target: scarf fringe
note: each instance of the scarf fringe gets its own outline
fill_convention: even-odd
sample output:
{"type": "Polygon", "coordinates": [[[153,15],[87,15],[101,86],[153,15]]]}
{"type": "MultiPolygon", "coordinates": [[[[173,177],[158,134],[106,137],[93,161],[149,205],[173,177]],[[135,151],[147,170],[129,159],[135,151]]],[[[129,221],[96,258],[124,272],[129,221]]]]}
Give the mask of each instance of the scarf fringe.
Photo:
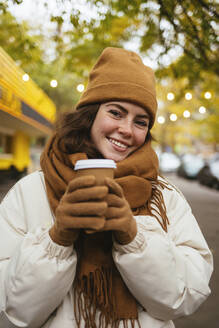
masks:
{"type": "Polygon", "coordinates": [[[151,181],[152,187],[152,194],[151,198],[148,202],[148,209],[151,216],[155,217],[163,229],[167,232],[167,227],[169,223],[169,220],[166,213],[166,207],[163,196],[162,191],[164,189],[172,190],[167,182],[159,180],[155,181],[151,181]]]}
{"type": "Polygon", "coordinates": [[[119,328],[121,322],[123,324],[123,328],[142,328],[138,319],[117,319],[115,314],[113,310],[116,306],[112,304],[113,298],[112,269],[101,268],[96,270],[92,272],[87,276],[83,276],[80,280],[78,277],[74,283],[74,311],[76,323],[78,328],[80,328],[82,323],[81,320],[83,317],[84,321],[84,328],[119,328]]]}

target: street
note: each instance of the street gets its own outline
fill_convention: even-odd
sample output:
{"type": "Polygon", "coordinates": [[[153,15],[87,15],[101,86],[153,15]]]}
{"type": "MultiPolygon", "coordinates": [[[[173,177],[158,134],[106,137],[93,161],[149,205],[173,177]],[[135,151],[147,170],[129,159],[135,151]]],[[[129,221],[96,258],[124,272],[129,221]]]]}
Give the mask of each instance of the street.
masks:
{"type": "Polygon", "coordinates": [[[214,272],[211,279],[210,286],[212,293],[204,304],[200,307],[196,313],[188,317],[175,320],[175,324],[176,328],[219,328],[219,270],[218,272],[219,264],[219,251],[218,253],[219,245],[219,192],[203,186],[197,182],[180,178],[172,174],[165,176],[181,190],[189,203],[209,246],[213,253],[214,259],[214,272]]]}
{"type": "MultiPolygon", "coordinates": [[[[186,318],[182,318],[175,320],[176,328],[219,328],[219,274],[217,269],[219,266],[219,223],[219,192],[200,185],[198,182],[186,180],[178,177],[173,174],[170,174],[165,176],[182,191],[188,201],[204,235],[213,253],[215,270],[211,280],[210,286],[212,293],[205,303],[200,307],[196,313],[186,318]]],[[[5,185],[0,184],[0,200],[7,191],[13,184],[13,181],[5,185]]]]}

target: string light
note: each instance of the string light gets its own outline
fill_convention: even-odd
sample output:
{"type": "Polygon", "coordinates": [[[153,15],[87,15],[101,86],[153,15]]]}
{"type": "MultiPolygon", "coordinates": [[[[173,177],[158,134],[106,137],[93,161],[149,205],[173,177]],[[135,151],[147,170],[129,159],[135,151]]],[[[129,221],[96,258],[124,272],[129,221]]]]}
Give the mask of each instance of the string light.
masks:
{"type": "Polygon", "coordinates": [[[174,93],[170,92],[167,94],[167,99],[171,101],[174,100],[175,96],[174,93]]]}
{"type": "Polygon", "coordinates": [[[177,115],[173,113],[170,115],[170,120],[172,121],[176,121],[177,119],[177,115]]]}
{"type": "Polygon", "coordinates": [[[204,106],[200,106],[199,109],[199,113],[204,114],[206,113],[206,108],[204,106]]]}
{"type": "Polygon", "coordinates": [[[29,80],[29,76],[26,72],[22,77],[23,81],[27,82],[29,80]]]}
{"type": "Polygon", "coordinates": [[[55,88],[59,85],[58,84],[57,80],[51,80],[50,82],[50,86],[54,88],[55,88]]]}
{"type": "Polygon", "coordinates": [[[191,114],[190,113],[188,110],[186,110],[183,112],[183,116],[186,118],[189,118],[191,114]]]}
{"type": "Polygon", "coordinates": [[[206,91],[204,95],[205,99],[211,99],[212,96],[210,92],[208,90],[207,93],[206,91]]]}
{"type": "Polygon", "coordinates": [[[77,91],[79,92],[83,92],[84,90],[84,85],[83,84],[79,84],[78,86],[77,84],[77,91]]]}
{"type": "Polygon", "coordinates": [[[185,99],[187,100],[191,100],[192,98],[192,94],[189,92],[188,91],[185,95],[185,99]]]}
{"type": "Polygon", "coordinates": [[[157,120],[159,124],[164,124],[165,122],[165,118],[161,115],[159,116],[158,116],[157,120]]]}

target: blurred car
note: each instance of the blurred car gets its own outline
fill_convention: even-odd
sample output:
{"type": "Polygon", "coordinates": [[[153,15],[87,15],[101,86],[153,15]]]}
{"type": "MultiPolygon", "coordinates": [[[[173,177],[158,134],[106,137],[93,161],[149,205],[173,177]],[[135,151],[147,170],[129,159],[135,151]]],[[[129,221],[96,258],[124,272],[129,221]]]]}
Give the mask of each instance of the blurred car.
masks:
{"type": "Polygon", "coordinates": [[[179,167],[181,162],[180,161],[179,157],[173,153],[166,152],[162,152],[158,157],[159,158],[160,170],[163,173],[167,173],[176,172],[179,167]]]}
{"type": "Polygon", "coordinates": [[[200,171],[198,174],[197,178],[200,183],[209,187],[219,190],[219,154],[215,154],[204,166],[200,171]]]}
{"type": "Polygon", "coordinates": [[[184,178],[191,179],[196,179],[199,172],[204,166],[205,165],[205,161],[203,159],[200,155],[197,155],[189,153],[184,155],[183,155],[181,159],[181,163],[177,171],[177,174],[182,177],[184,178]]]}

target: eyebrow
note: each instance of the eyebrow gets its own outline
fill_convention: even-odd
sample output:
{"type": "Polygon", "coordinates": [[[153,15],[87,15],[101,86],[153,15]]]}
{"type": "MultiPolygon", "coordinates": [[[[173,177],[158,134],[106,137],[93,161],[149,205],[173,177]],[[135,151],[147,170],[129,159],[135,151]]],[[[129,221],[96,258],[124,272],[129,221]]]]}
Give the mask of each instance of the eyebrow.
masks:
{"type": "MultiPolygon", "coordinates": [[[[128,113],[128,110],[126,108],[119,104],[115,103],[110,103],[105,105],[107,106],[107,107],[112,105],[118,108],[123,111],[123,112],[128,113]]],[[[140,114],[136,115],[137,117],[142,118],[149,119],[149,116],[146,112],[145,114],[140,114]]]]}

